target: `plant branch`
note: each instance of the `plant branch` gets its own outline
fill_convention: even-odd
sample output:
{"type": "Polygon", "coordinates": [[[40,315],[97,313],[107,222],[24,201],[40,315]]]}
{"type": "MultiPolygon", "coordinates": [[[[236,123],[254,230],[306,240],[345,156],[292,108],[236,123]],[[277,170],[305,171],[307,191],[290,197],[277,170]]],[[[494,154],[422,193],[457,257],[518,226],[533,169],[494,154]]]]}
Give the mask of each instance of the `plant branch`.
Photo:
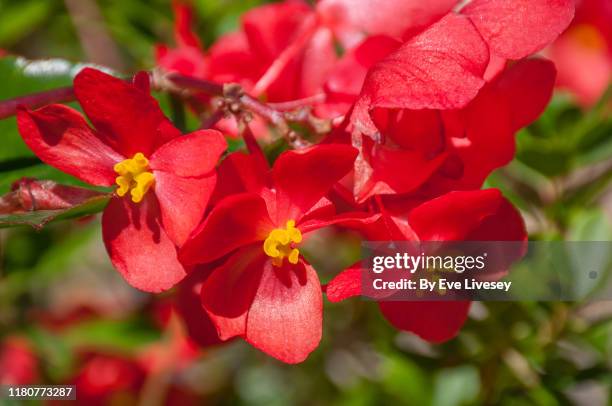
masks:
{"type": "Polygon", "coordinates": [[[0,102],[0,120],[16,114],[17,107],[21,105],[25,106],[31,109],[41,107],[47,104],[74,101],[75,99],[75,95],[72,87],[65,87],[51,90],[18,97],[0,102]]]}
{"type": "Polygon", "coordinates": [[[158,89],[190,95],[190,91],[202,92],[212,96],[222,97],[221,107],[229,113],[236,115],[243,115],[245,111],[259,115],[275,127],[293,148],[302,148],[310,144],[303,140],[290,128],[288,121],[300,121],[292,118],[308,121],[302,116],[293,115],[289,112],[280,111],[250,95],[244,92],[243,88],[238,84],[233,83],[221,84],[210,81],[189,77],[176,73],[170,73],[166,74],[155,72],[153,76],[154,87],[158,89]]]}
{"type": "MultiPolygon", "coordinates": [[[[223,84],[182,75],[175,73],[164,73],[156,70],[151,73],[152,87],[158,90],[173,93],[185,98],[191,97],[194,92],[204,93],[211,96],[221,98],[219,105],[224,111],[238,116],[253,113],[258,115],[274,126],[293,148],[302,148],[311,144],[289,128],[289,122],[297,122],[307,125],[319,134],[326,132],[331,128],[330,120],[324,120],[314,117],[308,107],[303,105],[309,101],[322,100],[320,95],[309,98],[277,104],[271,104],[265,103],[246,93],[240,85],[233,83],[223,84]],[[292,111],[285,111],[288,107],[299,107],[292,111]]],[[[74,89],[70,87],[65,87],[14,98],[0,102],[0,119],[15,115],[18,106],[22,105],[32,109],[55,103],[74,101],[75,97],[74,89]]],[[[213,113],[214,120],[219,120],[223,116],[213,113]]]]}
{"type": "Polygon", "coordinates": [[[318,94],[300,99],[283,102],[277,102],[275,103],[271,102],[266,104],[276,110],[283,111],[290,111],[303,108],[313,104],[321,103],[325,101],[326,96],[322,93],[318,93],[318,94]]]}

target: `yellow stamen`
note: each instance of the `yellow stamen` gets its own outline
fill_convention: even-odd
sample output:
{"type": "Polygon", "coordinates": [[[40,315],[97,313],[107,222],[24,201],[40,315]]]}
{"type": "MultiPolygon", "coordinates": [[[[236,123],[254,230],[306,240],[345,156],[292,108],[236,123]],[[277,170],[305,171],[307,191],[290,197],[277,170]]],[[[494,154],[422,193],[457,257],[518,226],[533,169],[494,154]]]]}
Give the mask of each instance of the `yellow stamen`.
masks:
{"type": "Polygon", "coordinates": [[[126,195],[129,190],[133,202],[137,203],[141,202],[149,189],[153,186],[155,179],[153,173],[148,171],[149,160],[140,152],[134,155],[133,158],[117,163],[114,167],[115,172],[119,175],[116,179],[116,183],[118,187],[116,194],[122,197],[126,195]]]}
{"type": "Polygon", "coordinates": [[[289,220],[286,224],[286,228],[281,228],[273,229],[263,243],[263,250],[272,260],[273,265],[281,267],[285,256],[291,264],[297,264],[299,257],[299,250],[292,245],[302,242],[302,235],[299,229],[295,228],[295,220],[289,220]]]}

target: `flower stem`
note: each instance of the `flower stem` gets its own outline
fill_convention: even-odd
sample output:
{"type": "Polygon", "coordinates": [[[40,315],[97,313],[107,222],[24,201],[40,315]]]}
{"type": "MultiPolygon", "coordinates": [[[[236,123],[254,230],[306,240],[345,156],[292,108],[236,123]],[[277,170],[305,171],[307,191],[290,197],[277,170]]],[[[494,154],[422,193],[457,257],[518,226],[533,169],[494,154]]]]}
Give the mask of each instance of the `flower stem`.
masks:
{"type": "MultiPolygon", "coordinates": [[[[153,71],[151,78],[152,88],[188,97],[193,92],[199,92],[224,99],[223,104],[228,107],[228,112],[236,114],[243,110],[259,115],[275,127],[280,134],[287,140],[288,144],[295,148],[302,148],[309,145],[308,141],[301,139],[289,126],[288,121],[303,122],[311,126],[320,132],[332,125],[326,120],[316,119],[303,109],[299,112],[283,111],[288,107],[299,104],[303,104],[307,99],[290,102],[276,106],[262,102],[256,98],[244,92],[240,85],[231,83],[223,84],[187,76],[176,73],[165,73],[158,71],[153,71]]],[[[18,106],[22,105],[32,109],[55,103],[75,101],[75,95],[73,87],[65,87],[18,97],[0,102],[0,119],[15,115],[18,106]]],[[[216,120],[223,116],[215,116],[216,120]]],[[[321,96],[317,96],[318,101],[321,96]]]]}
{"type": "Polygon", "coordinates": [[[307,146],[307,142],[301,139],[292,131],[287,122],[285,112],[279,111],[267,104],[244,92],[241,86],[235,83],[221,84],[206,80],[186,76],[176,73],[167,73],[169,74],[154,75],[154,87],[162,90],[178,92],[193,91],[203,92],[212,96],[220,96],[224,98],[223,105],[227,107],[231,113],[235,114],[240,112],[243,109],[260,116],[277,128],[277,130],[287,141],[293,148],[300,148],[307,146]]]}
{"type": "Polygon", "coordinates": [[[32,109],[44,106],[52,103],[67,102],[75,100],[75,95],[72,87],[65,87],[18,97],[0,102],[0,120],[16,114],[17,108],[18,106],[22,105],[32,109]]]}
{"type": "Polygon", "coordinates": [[[254,158],[256,163],[261,171],[265,173],[269,170],[269,165],[264,154],[261,148],[257,142],[253,133],[248,124],[249,123],[243,123],[244,127],[242,131],[242,136],[248,151],[254,158]]]}

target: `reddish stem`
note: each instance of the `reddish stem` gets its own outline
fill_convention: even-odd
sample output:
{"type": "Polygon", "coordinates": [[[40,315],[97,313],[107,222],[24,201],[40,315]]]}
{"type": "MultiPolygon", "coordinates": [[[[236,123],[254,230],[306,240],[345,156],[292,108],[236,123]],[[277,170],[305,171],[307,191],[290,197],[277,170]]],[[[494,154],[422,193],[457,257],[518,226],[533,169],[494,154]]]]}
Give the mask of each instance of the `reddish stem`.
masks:
{"type": "Polygon", "coordinates": [[[18,97],[0,102],[0,120],[16,114],[17,107],[21,105],[25,106],[31,109],[41,107],[48,104],[62,102],[67,102],[75,100],[75,95],[72,87],[65,87],[51,90],[18,97]]]}
{"type": "Polygon", "coordinates": [[[162,78],[169,80],[173,85],[179,88],[185,88],[200,91],[207,94],[215,96],[224,96],[224,85],[214,82],[181,75],[177,73],[169,73],[162,78]]]}
{"type": "Polygon", "coordinates": [[[263,172],[267,172],[269,170],[269,166],[265,156],[261,148],[257,142],[248,124],[245,123],[242,133],[243,138],[247,148],[249,152],[255,159],[257,164],[263,172]]]}
{"type": "MultiPolygon", "coordinates": [[[[271,105],[262,102],[250,95],[244,93],[238,84],[222,84],[214,82],[181,75],[177,73],[168,73],[170,74],[152,75],[153,86],[160,90],[171,91],[180,93],[189,90],[201,92],[213,96],[224,97],[228,103],[237,103],[238,109],[243,108],[262,117],[277,128],[280,134],[292,145],[296,147],[306,146],[306,142],[298,138],[291,130],[287,122],[286,113],[278,110],[271,105]]],[[[35,108],[54,103],[68,102],[75,100],[75,94],[72,87],[66,87],[19,97],[4,101],[0,101],[0,119],[15,115],[18,106],[23,105],[29,108],[35,108]]]]}
{"type": "Polygon", "coordinates": [[[216,110],[214,113],[202,121],[201,126],[200,124],[200,129],[209,129],[213,127],[224,117],[225,113],[221,110],[216,110]]]}
{"type": "Polygon", "coordinates": [[[250,111],[261,116],[272,124],[276,126],[280,133],[286,136],[291,131],[286,121],[283,113],[278,111],[266,104],[261,102],[257,99],[247,94],[243,94],[240,98],[240,101],[245,108],[250,111]]]}
{"type": "Polygon", "coordinates": [[[283,111],[289,111],[298,109],[303,108],[307,106],[324,102],[326,98],[326,94],[321,93],[311,96],[300,99],[292,100],[284,102],[271,103],[267,103],[270,107],[276,110],[283,111]]]}
{"type": "Polygon", "coordinates": [[[279,132],[285,137],[289,137],[290,129],[282,112],[276,110],[268,105],[249,95],[244,93],[239,85],[230,83],[224,85],[211,81],[184,76],[177,73],[171,73],[161,77],[155,87],[163,89],[169,87],[171,91],[173,86],[179,90],[188,89],[203,92],[213,96],[221,96],[227,99],[226,104],[238,103],[247,110],[259,115],[278,128],[279,132]],[[163,81],[168,81],[171,86],[167,86],[163,81]]]}

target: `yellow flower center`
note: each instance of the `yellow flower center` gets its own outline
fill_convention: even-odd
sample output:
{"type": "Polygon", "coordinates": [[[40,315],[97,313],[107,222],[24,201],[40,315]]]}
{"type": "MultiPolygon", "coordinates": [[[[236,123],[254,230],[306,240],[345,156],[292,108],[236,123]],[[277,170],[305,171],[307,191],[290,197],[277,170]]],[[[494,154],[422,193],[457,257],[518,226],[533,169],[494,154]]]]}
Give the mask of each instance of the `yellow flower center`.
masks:
{"type": "Polygon", "coordinates": [[[119,175],[116,179],[116,184],[118,185],[117,194],[122,197],[130,190],[131,196],[133,202],[137,203],[141,202],[144,196],[154,183],[155,179],[154,174],[148,171],[149,160],[140,152],[134,155],[133,158],[117,163],[114,167],[115,172],[119,175]]]}
{"type": "Polygon", "coordinates": [[[603,50],[606,46],[605,40],[601,33],[594,27],[590,25],[584,24],[579,24],[573,28],[570,32],[574,39],[581,45],[586,48],[593,50],[603,50]]]}
{"type": "Polygon", "coordinates": [[[291,264],[297,264],[299,256],[299,250],[292,245],[302,242],[302,235],[299,229],[295,228],[295,220],[289,220],[286,224],[286,228],[278,228],[271,231],[263,244],[263,250],[272,260],[273,265],[281,267],[286,256],[291,264]]]}

